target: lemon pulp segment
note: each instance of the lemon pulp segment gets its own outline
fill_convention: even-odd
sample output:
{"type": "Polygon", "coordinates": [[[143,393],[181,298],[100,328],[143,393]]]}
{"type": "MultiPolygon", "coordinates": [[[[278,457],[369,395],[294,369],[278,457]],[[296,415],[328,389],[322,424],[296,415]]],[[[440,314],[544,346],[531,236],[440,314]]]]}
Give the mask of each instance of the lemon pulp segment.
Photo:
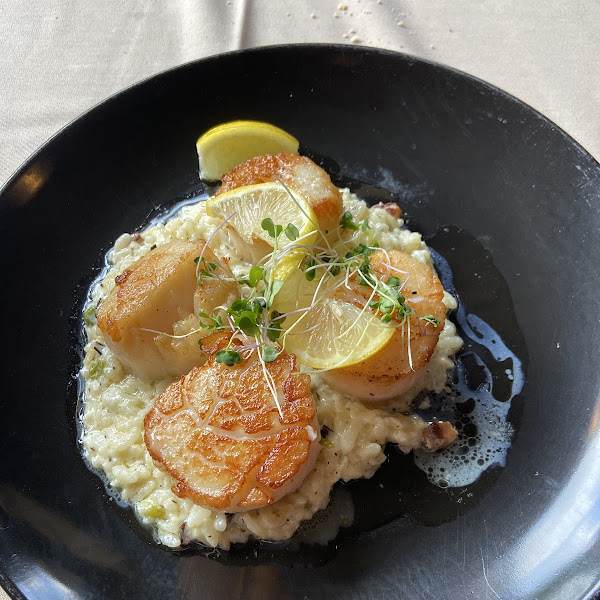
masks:
{"type": "Polygon", "coordinates": [[[279,235],[277,242],[278,254],[274,263],[273,278],[285,281],[298,267],[306,252],[299,248],[283,252],[285,248],[291,244],[300,246],[313,244],[317,235],[317,218],[308,202],[300,195],[276,182],[269,182],[240,187],[211,198],[207,203],[207,215],[224,219],[229,219],[228,223],[247,244],[262,243],[275,250],[275,240],[262,226],[263,219],[269,218],[275,223],[285,228],[291,223],[298,231],[298,240],[291,240],[283,233],[279,235]]]}
{"type": "Polygon", "coordinates": [[[331,369],[358,363],[377,353],[388,343],[395,331],[394,327],[384,324],[367,308],[363,309],[353,304],[332,297],[337,284],[343,279],[343,275],[335,277],[328,277],[320,284],[322,274],[318,272],[312,281],[307,280],[304,271],[296,269],[286,281],[275,299],[274,308],[279,312],[284,314],[291,313],[282,324],[287,333],[283,339],[286,351],[296,354],[300,362],[315,369],[331,369]],[[301,309],[311,307],[305,311],[301,309]]]}
{"type": "Polygon", "coordinates": [[[295,354],[300,362],[315,369],[331,369],[349,366],[365,360],[379,351],[388,343],[395,331],[393,327],[382,323],[370,310],[363,310],[353,304],[326,297],[317,302],[304,316],[296,316],[290,323],[286,322],[286,333],[284,339],[284,346],[287,352],[295,354]]]}

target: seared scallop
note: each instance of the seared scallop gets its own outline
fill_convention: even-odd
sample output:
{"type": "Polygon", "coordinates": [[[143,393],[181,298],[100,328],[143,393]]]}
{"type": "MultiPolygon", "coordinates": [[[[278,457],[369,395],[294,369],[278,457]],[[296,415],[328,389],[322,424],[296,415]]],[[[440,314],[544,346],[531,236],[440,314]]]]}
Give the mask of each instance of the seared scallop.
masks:
{"type": "Polygon", "coordinates": [[[200,349],[199,338],[207,332],[199,328],[197,315],[199,311],[210,313],[213,308],[233,301],[237,296],[237,286],[227,265],[219,260],[203,241],[193,242],[174,240],[156,248],[138,260],[115,279],[116,286],[98,308],[97,323],[103,334],[107,345],[128,371],[141,378],[154,379],[166,376],[178,376],[186,373],[194,366],[203,364],[208,356],[200,349]],[[198,282],[196,261],[201,255],[205,260],[202,265],[210,264],[211,276],[198,282]]]}
{"type": "MultiPolygon", "coordinates": [[[[443,302],[444,290],[441,282],[428,266],[398,250],[379,250],[371,256],[370,265],[373,272],[379,280],[386,282],[392,275],[402,281],[400,290],[405,299],[405,303],[411,310],[410,317],[400,324],[395,318],[389,323],[397,328],[388,343],[377,352],[363,361],[353,365],[325,371],[321,375],[324,380],[341,392],[367,401],[376,402],[398,396],[419,383],[426,373],[427,365],[434,351],[445,322],[446,308],[443,302]]],[[[336,294],[336,298],[362,306],[370,299],[378,300],[378,296],[371,298],[372,288],[354,283],[349,288],[342,287],[336,294]]]]}
{"type": "Polygon", "coordinates": [[[174,481],[173,491],[179,496],[192,499],[195,503],[212,510],[227,512],[241,512],[271,504],[295,490],[314,466],[320,447],[319,427],[308,375],[297,373],[295,356],[281,352],[274,362],[262,363],[255,350],[243,350],[239,341],[230,339],[230,334],[219,332],[205,339],[203,346],[211,356],[204,366],[195,368],[168,388],[157,400],[144,420],[145,443],[156,464],[171,475],[174,481]],[[230,367],[216,361],[216,352],[228,347],[241,352],[242,361],[230,367]]]}
{"type": "Polygon", "coordinates": [[[298,154],[282,154],[272,155],[268,154],[253,158],[241,164],[222,176],[222,184],[218,189],[215,195],[243,186],[280,180],[287,186],[301,195],[307,200],[317,217],[319,228],[322,235],[331,241],[333,240],[343,211],[342,195],[337,187],[332,183],[329,175],[309,158],[298,154]]]}

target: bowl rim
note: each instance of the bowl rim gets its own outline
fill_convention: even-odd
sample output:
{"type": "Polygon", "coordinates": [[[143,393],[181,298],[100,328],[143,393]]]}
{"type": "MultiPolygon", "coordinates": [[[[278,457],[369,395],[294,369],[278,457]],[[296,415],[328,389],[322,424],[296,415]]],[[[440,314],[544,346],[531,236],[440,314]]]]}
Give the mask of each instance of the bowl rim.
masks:
{"type": "MultiPolygon", "coordinates": [[[[33,162],[42,152],[58,142],[64,134],[113,101],[137,93],[142,88],[169,74],[232,57],[244,55],[249,56],[286,51],[320,51],[324,53],[332,51],[353,55],[366,53],[374,57],[379,56],[394,57],[409,64],[423,64],[433,67],[435,71],[445,73],[464,78],[499,96],[512,102],[553,129],[557,133],[577,151],[585,156],[594,168],[600,168],[600,162],[579,143],[563,129],[537,110],[517,97],[488,82],[468,73],[447,65],[406,53],[380,48],[356,45],[323,43],[293,43],[268,45],[229,51],[191,60],[158,72],[135,82],[101,100],[72,119],[53,134],[25,159],[4,184],[0,188],[0,201],[8,199],[12,188],[26,172],[33,162]]],[[[3,567],[0,567],[0,584],[11,598],[25,598],[6,574],[3,567]]],[[[592,598],[600,589],[600,579],[588,597],[592,598]]]]}
{"type": "Polygon", "coordinates": [[[337,43],[290,43],[257,46],[250,48],[232,50],[195,59],[165,69],[136,81],[99,101],[66,123],[33,151],[17,168],[0,188],[0,200],[4,197],[24,174],[31,163],[39,154],[67,131],[108,103],[135,92],[139,88],[165,75],[189,68],[202,63],[217,61],[233,56],[258,54],[266,52],[278,52],[284,50],[332,50],[351,53],[361,52],[376,55],[394,56],[406,61],[425,64],[454,75],[464,77],[511,101],[515,102],[553,128],[589,158],[600,168],[600,162],[576,140],[560,126],[552,121],[538,110],[516,96],[489,82],[467,72],[445,64],[399,51],[369,46],[337,43]]]}

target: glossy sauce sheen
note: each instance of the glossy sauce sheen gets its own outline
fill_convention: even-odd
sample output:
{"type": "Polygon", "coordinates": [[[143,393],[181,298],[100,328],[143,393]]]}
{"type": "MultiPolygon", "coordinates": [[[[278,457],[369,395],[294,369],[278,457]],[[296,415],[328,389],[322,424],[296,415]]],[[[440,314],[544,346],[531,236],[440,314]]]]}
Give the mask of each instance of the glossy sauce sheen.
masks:
{"type": "MultiPolygon", "coordinates": [[[[457,364],[447,393],[432,397],[430,414],[443,415],[453,422],[459,433],[457,440],[453,445],[434,454],[427,454],[421,451],[415,451],[415,464],[424,471],[431,482],[442,487],[461,487],[474,483],[484,471],[494,465],[504,466],[515,429],[508,419],[511,401],[521,394],[525,381],[525,366],[522,360],[503,340],[501,335],[481,317],[470,313],[462,301],[454,317],[466,346],[457,357],[457,364]]],[[[470,245],[476,257],[485,257],[485,252],[468,233],[452,228],[444,228],[435,236],[443,243],[452,240],[454,252],[465,252],[470,245]]],[[[439,254],[432,252],[438,271],[446,289],[456,295],[451,268],[447,260],[439,254]]],[[[474,278],[480,277],[480,272],[501,277],[490,264],[483,266],[471,260],[474,278]]],[[[501,289],[500,280],[479,283],[490,289],[501,289]]],[[[510,305],[510,298],[497,298],[495,302],[499,306],[510,305]]]]}

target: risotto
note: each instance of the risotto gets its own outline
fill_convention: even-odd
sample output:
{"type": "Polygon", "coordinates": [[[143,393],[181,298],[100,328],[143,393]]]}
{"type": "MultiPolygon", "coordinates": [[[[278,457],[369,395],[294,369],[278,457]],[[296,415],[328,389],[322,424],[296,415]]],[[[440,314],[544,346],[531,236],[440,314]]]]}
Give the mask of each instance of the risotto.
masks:
{"type": "MultiPolygon", "coordinates": [[[[315,465],[297,489],[272,504],[257,509],[231,514],[211,510],[175,494],[173,477],[155,464],[144,442],[144,418],[160,395],[176,380],[172,377],[142,379],[128,372],[109,348],[96,321],[96,310],[115,285],[115,279],[141,257],[172,240],[197,241],[211,239],[210,246],[218,258],[227,258],[229,267],[237,278],[247,273],[250,265],[239,258],[225,228],[218,229],[222,219],[208,216],[204,200],[184,206],[168,218],[137,234],[122,234],[108,254],[106,268],[91,287],[83,318],[87,340],[81,374],[85,383],[81,431],[81,441],[84,457],[90,467],[103,477],[109,490],[120,500],[130,505],[141,523],[151,527],[158,542],[174,549],[192,541],[225,549],[253,538],[268,540],[284,540],[290,538],[302,523],[328,504],[332,487],[336,482],[371,477],[385,459],[384,448],[389,441],[405,452],[421,447],[428,423],[409,413],[410,401],[423,389],[439,392],[446,386],[447,371],[454,366],[453,356],[462,344],[453,323],[446,319],[433,354],[427,364],[425,377],[397,398],[374,406],[337,391],[311,370],[311,387],[323,437],[315,465]]],[[[403,228],[403,221],[382,207],[369,207],[348,190],[343,189],[343,209],[352,215],[355,222],[368,222],[371,234],[382,249],[402,251],[433,269],[430,253],[420,234],[403,228]]],[[[456,308],[456,301],[445,292],[443,302],[447,310],[456,308]]],[[[356,243],[367,243],[367,233],[359,229],[354,234],[356,243]]]]}

